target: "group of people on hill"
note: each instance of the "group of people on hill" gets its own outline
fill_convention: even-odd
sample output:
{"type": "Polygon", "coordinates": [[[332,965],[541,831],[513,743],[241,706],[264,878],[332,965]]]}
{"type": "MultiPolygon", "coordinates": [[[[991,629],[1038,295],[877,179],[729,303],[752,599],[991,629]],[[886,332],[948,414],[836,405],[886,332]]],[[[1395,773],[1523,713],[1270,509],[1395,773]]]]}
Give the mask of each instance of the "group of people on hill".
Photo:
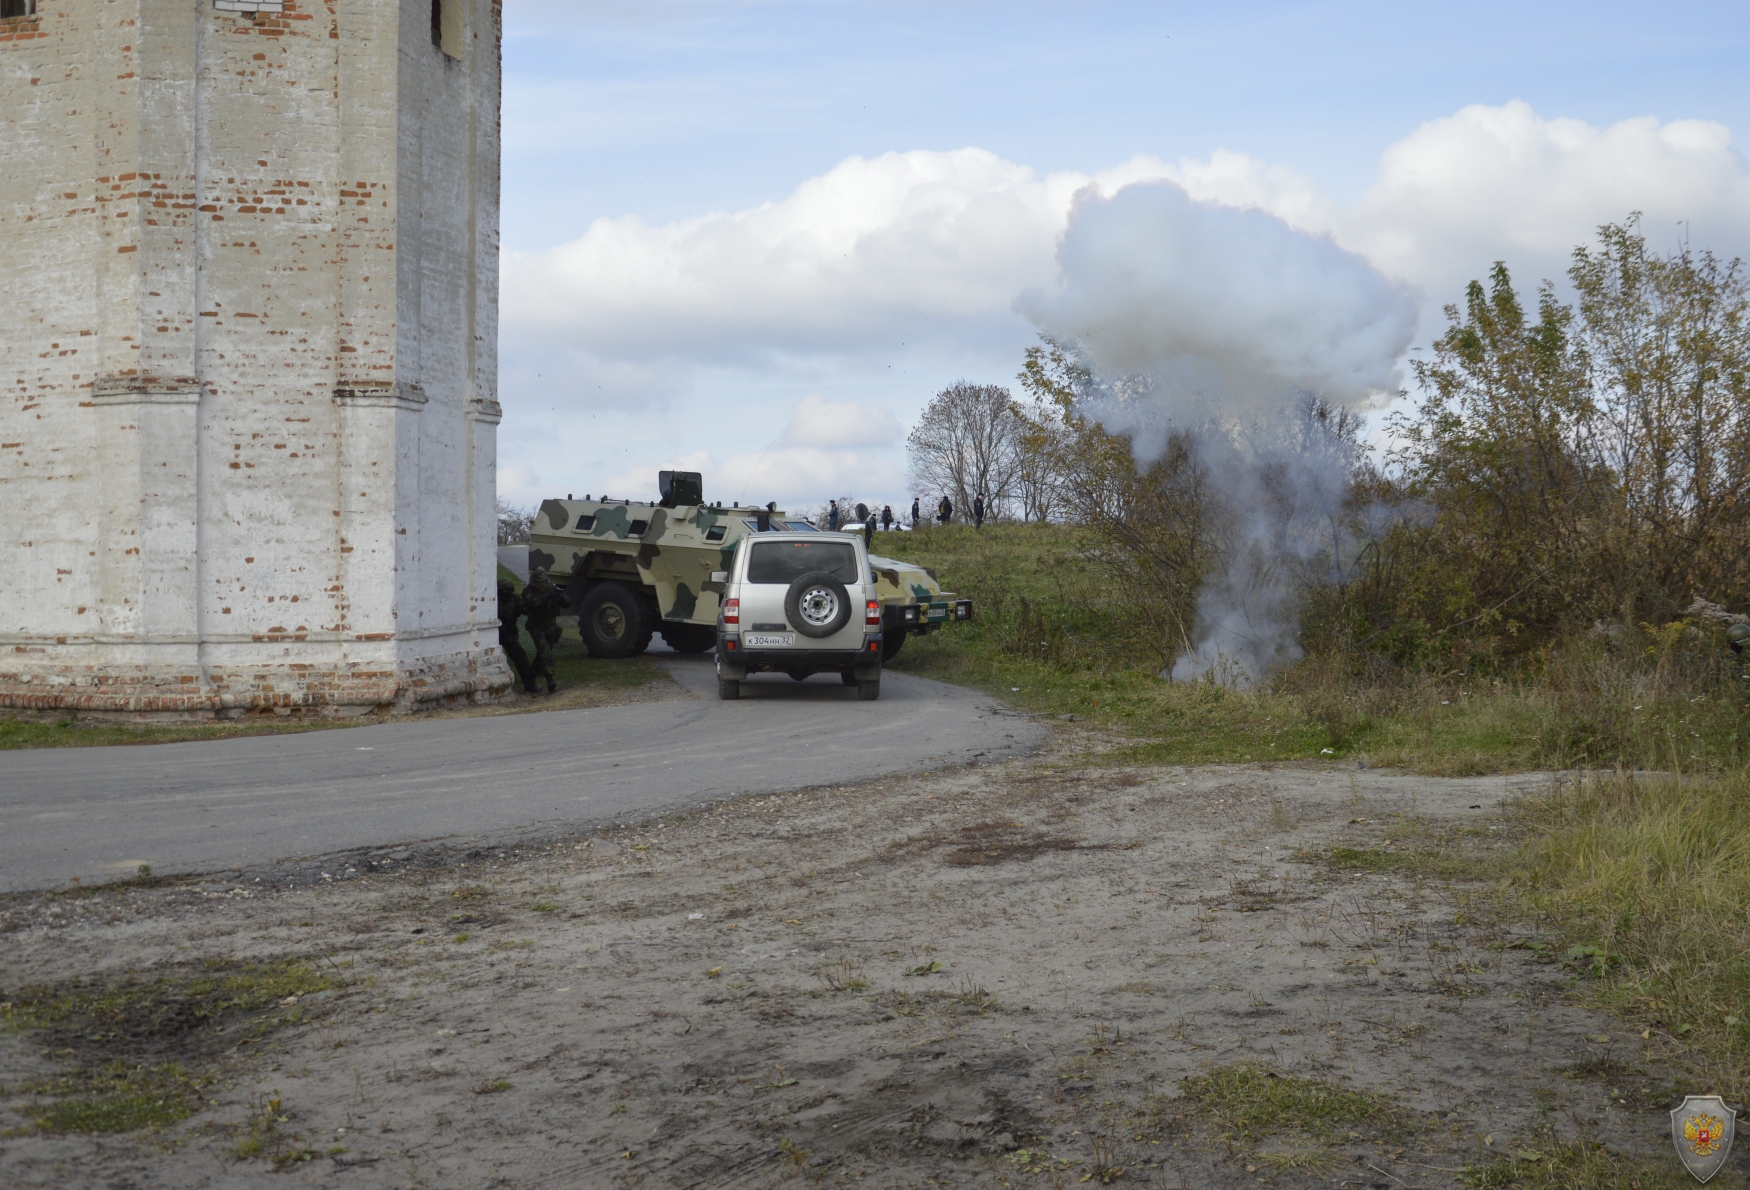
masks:
{"type": "MultiPolygon", "coordinates": [[[[975,528],[981,529],[989,508],[987,495],[981,491],[974,496],[972,503],[972,516],[975,528]]],[[[940,525],[951,523],[954,513],[954,505],[949,496],[945,494],[940,497],[935,518],[940,525]]],[[[837,499],[829,502],[826,518],[828,531],[837,531],[843,518],[837,499]]],[[[890,505],[883,505],[878,518],[882,531],[891,531],[901,522],[895,516],[890,505]]],[[[872,534],[876,517],[866,505],[859,504],[855,507],[866,535],[872,534]]],[[[921,521],[921,508],[919,498],[914,497],[910,510],[911,528],[916,529],[921,521]]]]}
{"type": "MultiPolygon", "coordinates": [[[[988,499],[984,491],[978,491],[973,497],[971,509],[975,528],[981,529],[989,509],[988,499]]],[[[954,505],[949,496],[945,494],[939,500],[936,517],[939,524],[946,525],[952,521],[954,513],[954,505]]],[[[914,527],[918,518],[918,504],[914,499],[913,508],[914,527]]]]}

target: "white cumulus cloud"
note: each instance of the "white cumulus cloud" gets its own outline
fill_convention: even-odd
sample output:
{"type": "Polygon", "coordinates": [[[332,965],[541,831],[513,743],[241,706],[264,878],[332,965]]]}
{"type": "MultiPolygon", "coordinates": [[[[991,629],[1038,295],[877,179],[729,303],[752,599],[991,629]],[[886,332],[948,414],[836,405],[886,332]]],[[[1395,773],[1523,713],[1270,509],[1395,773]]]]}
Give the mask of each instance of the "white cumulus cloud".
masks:
{"type": "Polygon", "coordinates": [[[847,159],[823,176],[807,180],[786,197],[752,209],[651,226],[635,217],[596,220],[578,240],[538,253],[505,253],[502,290],[507,353],[564,357],[552,367],[592,400],[585,372],[615,401],[639,390],[641,369],[652,373],[651,388],[674,389],[673,365],[794,368],[800,360],[894,354],[928,341],[975,348],[995,335],[1007,344],[1017,328],[1010,307],[1016,293],[1051,279],[1055,243],[1075,194],[1090,183],[1108,191],[1135,178],[1164,176],[1166,165],[1142,156],[1099,176],[1067,173],[1044,176],[981,149],[917,151],[847,159]]]}
{"type": "Polygon", "coordinates": [[[1629,119],[1601,129],[1573,119],[1542,119],[1524,102],[1495,107],[1473,106],[1424,126],[1383,153],[1377,182],[1352,211],[1342,213],[1332,231],[1391,273],[1415,280],[1442,302],[1456,299],[1453,291],[1467,279],[1483,275],[1491,261],[1504,258],[1524,280],[1563,275],[1573,246],[1591,239],[1597,225],[1622,220],[1632,209],[1645,212],[1647,230],[1658,250],[1671,250],[1680,240],[1679,220],[1688,223],[1694,243],[1735,254],[1750,245],[1750,177],[1725,125],[1694,120],[1629,119]]]}
{"type": "Polygon", "coordinates": [[[1545,119],[1517,100],[1499,107],[1472,106],[1422,126],[1382,152],[1376,180],[1357,203],[1342,206],[1303,174],[1228,150],[1172,164],[1141,156],[1100,175],[1043,174],[980,149],[905,152],[847,160],[784,197],[754,208],[651,226],[634,217],[597,220],[575,241],[539,253],[506,253],[502,289],[507,371],[527,371],[527,358],[553,361],[540,378],[586,401],[598,386],[610,402],[648,386],[678,392],[696,366],[794,369],[810,361],[900,351],[928,338],[966,345],[1014,337],[1014,298],[1054,278],[1054,253],[1077,192],[1087,186],[1108,197],[1130,182],[1169,178],[1199,201],[1267,211],[1297,229],[1325,233],[1391,276],[1415,284],[1436,307],[1502,257],[1528,277],[1561,274],[1568,252],[1602,223],[1643,209],[1649,230],[1676,243],[1678,220],[1688,221],[1693,241],[1736,251],[1750,240],[1750,178],[1725,126],[1701,121],[1637,118],[1600,129],[1572,119],[1545,119]]]}
{"type": "Polygon", "coordinates": [[[602,491],[617,498],[649,499],[657,489],[657,472],[663,469],[700,471],[706,499],[712,502],[778,503],[784,510],[800,512],[831,497],[848,493],[868,501],[890,500],[906,488],[903,471],[892,448],[899,434],[899,423],[890,410],[858,404],[829,402],[815,395],[798,400],[781,435],[765,449],[722,453],[704,449],[669,456],[656,463],[624,468],[605,477],[602,491]]]}
{"type": "Polygon", "coordinates": [[[928,330],[931,320],[976,320],[1005,310],[1016,291],[1050,272],[1052,236],[1075,183],[1054,187],[1028,169],[976,148],[957,151],[892,153],[873,159],[850,158],[823,176],[806,181],[787,197],[747,211],[713,214],[653,228],[634,217],[597,220],[578,240],[539,254],[507,254],[504,264],[505,321],[557,334],[603,358],[757,359],[772,353],[857,351],[896,334],[928,330]]]}
{"type": "Polygon", "coordinates": [[[828,401],[817,395],[804,396],[794,408],[782,440],[785,446],[798,447],[868,449],[891,446],[900,438],[900,422],[890,409],[871,404],[828,401]]]}
{"type": "Polygon", "coordinates": [[[1475,105],[1424,124],[1383,151],[1374,182],[1353,206],[1335,204],[1312,179],[1238,153],[1218,152],[1206,161],[1180,161],[1169,172],[1194,198],[1267,211],[1300,229],[1327,233],[1390,275],[1411,282],[1436,306],[1456,300],[1465,281],[1484,276],[1494,260],[1505,259],[1523,281],[1562,277],[1574,246],[1591,240],[1597,226],[1642,210],[1656,249],[1676,248],[1686,228],[1691,243],[1731,256],[1750,251],[1750,174],[1725,125],[1709,121],[1633,118],[1600,128],[1575,119],[1541,117],[1523,100],[1495,107],[1475,105]]]}
{"type": "MultiPolygon", "coordinates": [[[[1597,225],[1641,209],[1655,248],[1672,249],[1683,237],[1728,256],[1750,253],[1750,174],[1723,124],[1637,117],[1604,127],[1542,115],[1518,101],[1464,109],[1424,124],[1382,151],[1374,180],[1355,202],[1339,202],[1309,175],[1231,150],[1169,163],[1142,155],[1101,174],[1045,174],[977,148],[854,157],[761,206],[653,225],[632,217],[596,220],[572,242],[540,252],[504,255],[501,387],[507,411],[505,462],[545,476],[623,474],[636,458],[652,492],[658,458],[709,449],[728,482],[731,464],[768,476],[777,466],[788,502],[842,492],[840,451],[856,451],[858,473],[900,475],[901,424],[941,385],[958,378],[1008,384],[1034,329],[1017,309],[1021,294],[1051,291],[1058,281],[1057,253],[1079,191],[1117,216],[1147,221],[1147,186],[1124,198],[1124,186],[1167,178],[1198,203],[1267,213],[1356,256],[1419,295],[1418,343],[1439,331],[1439,306],[1462,298],[1462,285],[1505,258],[1522,284],[1563,276],[1572,247],[1590,240],[1597,225]],[[826,412],[853,390],[859,395],[855,418],[826,412]],[[825,393],[817,405],[796,404],[801,392],[825,393]],[[540,430],[518,435],[511,425],[521,419],[540,430]]],[[[1141,319],[1191,332],[1214,316],[1202,304],[1236,299],[1208,280],[1225,250],[1249,254],[1248,267],[1302,269],[1313,257],[1269,259],[1269,248],[1231,244],[1212,220],[1203,233],[1170,244],[1176,264],[1163,270],[1159,259],[1125,283],[1141,319]]],[[[1262,296],[1261,316],[1284,335],[1255,362],[1271,374],[1300,370],[1311,338],[1392,341],[1390,323],[1353,322],[1355,290],[1339,301],[1295,306],[1292,292],[1262,296]]],[[[1377,368],[1337,366],[1322,382],[1371,386],[1382,380],[1377,368]]],[[[1071,320],[1094,330],[1098,300],[1085,294],[1071,320]]]]}

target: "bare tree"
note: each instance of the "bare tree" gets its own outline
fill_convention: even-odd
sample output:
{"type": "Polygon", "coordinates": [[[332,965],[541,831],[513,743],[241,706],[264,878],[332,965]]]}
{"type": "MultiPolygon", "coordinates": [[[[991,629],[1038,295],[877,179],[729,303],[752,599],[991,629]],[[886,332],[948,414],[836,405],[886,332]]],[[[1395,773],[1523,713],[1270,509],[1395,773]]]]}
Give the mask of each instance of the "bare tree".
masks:
{"type": "Polygon", "coordinates": [[[536,514],[535,510],[522,508],[500,498],[496,500],[497,522],[497,544],[504,545],[527,543],[530,539],[533,520],[536,514]]]}
{"type": "Polygon", "coordinates": [[[911,477],[918,493],[928,496],[948,494],[957,509],[969,513],[973,497],[981,492],[986,496],[987,519],[998,519],[1017,496],[1017,475],[1027,426],[1006,387],[957,382],[935,395],[907,440],[911,477]]]}

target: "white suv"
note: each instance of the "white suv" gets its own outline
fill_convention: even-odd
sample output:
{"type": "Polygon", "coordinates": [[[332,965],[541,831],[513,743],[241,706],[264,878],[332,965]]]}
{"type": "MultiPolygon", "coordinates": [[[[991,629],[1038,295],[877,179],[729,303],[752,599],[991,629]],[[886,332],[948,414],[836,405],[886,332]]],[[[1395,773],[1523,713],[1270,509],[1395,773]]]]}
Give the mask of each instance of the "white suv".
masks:
{"type": "Polygon", "coordinates": [[[855,685],[860,700],[879,698],[882,648],[882,609],[862,536],[848,533],[755,533],[739,540],[729,570],[712,573],[712,581],[722,585],[716,656],[719,698],[739,699],[741,682],[753,672],[783,672],[800,681],[817,672],[836,670],[846,685],[855,685]]]}

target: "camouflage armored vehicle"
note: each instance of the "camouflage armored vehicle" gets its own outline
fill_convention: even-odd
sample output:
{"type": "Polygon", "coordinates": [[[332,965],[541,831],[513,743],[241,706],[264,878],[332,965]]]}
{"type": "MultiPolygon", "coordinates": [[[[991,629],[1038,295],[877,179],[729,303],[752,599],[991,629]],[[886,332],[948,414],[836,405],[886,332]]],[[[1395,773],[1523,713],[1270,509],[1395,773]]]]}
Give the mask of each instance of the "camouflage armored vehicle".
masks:
{"type": "MultiPolygon", "coordinates": [[[[531,529],[529,565],[546,569],[568,597],[586,646],[594,657],[626,657],[645,651],[655,632],[679,652],[702,652],[714,648],[721,591],[710,575],[728,569],[737,541],[753,533],[816,533],[815,526],[775,508],[705,503],[700,473],[663,471],[660,475],[661,500],[653,504],[620,499],[545,500],[531,529]]],[[[932,570],[870,554],[883,615],[883,660],[897,654],[907,634],[927,633],[952,620],[971,619],[972,602],[941,590],[932,570]]]]}

